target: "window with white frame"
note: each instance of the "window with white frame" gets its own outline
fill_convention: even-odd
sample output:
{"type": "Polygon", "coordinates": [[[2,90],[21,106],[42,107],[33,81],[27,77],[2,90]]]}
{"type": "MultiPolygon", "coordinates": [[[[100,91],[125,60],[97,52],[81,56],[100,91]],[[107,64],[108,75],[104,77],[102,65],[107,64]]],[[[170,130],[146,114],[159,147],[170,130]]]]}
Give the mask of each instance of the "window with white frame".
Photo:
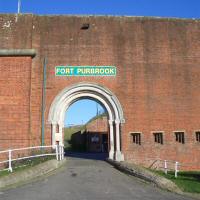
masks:
{"type": "Polygon", "coordinates": [[[131,133],[132,138],[132,142],[136,144],[141,145],[141,133],[137,132],[133,132],[135,133],[131,133]]]}
{"type": "Polygon", "coordinates": [[[154,135],[154,139],[155,143],[163,144],[163,132],[154,132],[153,135],[154,135]]]}
{"type": "Polygon", "coordinates": [[[178,142],[184,144],[185,142],[185,133],[181,131],[176,131],[178,132],[174,132],[175,134],[175,138],[177,143],[178,142]]]}

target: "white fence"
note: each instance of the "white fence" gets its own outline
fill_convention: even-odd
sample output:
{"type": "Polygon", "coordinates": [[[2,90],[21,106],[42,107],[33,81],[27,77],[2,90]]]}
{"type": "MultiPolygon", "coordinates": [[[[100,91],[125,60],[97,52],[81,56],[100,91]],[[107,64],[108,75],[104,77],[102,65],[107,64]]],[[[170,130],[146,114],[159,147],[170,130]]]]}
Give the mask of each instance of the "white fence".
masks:
{"type": "Polygon", "coordinates": [[[57,145],[53,146],[38,146],[22,148],[12,149],[7,150],[3,151],[0,151],[0,158],[2,155],[3,159],[0,159],[0,164],[3,164],[5,167],[7,162],[8,163],[7,166],[2,169],[0,169],[0,171],[7,170],[11,172],[13,171],[12,162],[15,161],[23,160],[32,158],[50,156],[55,156],[57,160],[63,160],[64,158],[64,146],[62,145],[57,145]],[[36,154],[32,151],[34,150],[38,150],[40,152],[36,154]],[[24,156],[24,151],[25,153],[26,156],[24,156]],[[16,152],[18,153],[16,156],[16,152]],[[45,151],[47,152],[44,152],[45,151]],[[49,152],[50,151],[52,152],[49,152]]]}
{"type": "Polygon", "coordinates": [[[151,162],[151,165],[148,167],[156,170],[160,169],[163,170],[165,174],[168,174],[169,171],[174,171],[174,175],[176,179],[178,175],[178,173],[180,170],[181,166],[186,166],[181,164],[180,163],[180,162],[172,160],[168,160],[156,159],[146,159],[145,161],[151,162]]]}
{"type": "Polygon", "coordinates": [[[176,179],[179,171],[178,168],[180,164],[178,163],[180,162],[168,160],[161,160],[159,161],[163,161],[164,165],[163,167],[164,169],[165,174],[167,174],[169,170],[173,170],[174,172],[175,177],[176,179]],[[169,167],[169,163],[173,163],[171,164],[175,166],[172,168],[169,167]]]}
{"type": "Polygon", "coordinates": [[[161,163],[160,169],[161,167],[164,171],[166,175],[168,172],[169,171],[174,171],[174,175],[176,179],[178,176],[178,172],[183,171],[187,171],[188,168],[191,169],[195,170],[200,168],[200,164],[198,163],[181,163],[177,161],[171,160],[163,160],[160,159],[156,161],[162,162],[161,163]]]}
{"type": "Polygon", "coordinates": [[[165,174],[168,174],[169,171],[174,173],[175,178],[179,177],[178,176],[178,172],[192,170],[197,171],[200,167],[200,163],[182,163],[178,161],[173,160],[169,160],[155,159],[151,158],[153,159],[145,159],[146,164],[147,163],[151,163],[149,167],[150,168],[156,170],[163,170],[165,174]]]}

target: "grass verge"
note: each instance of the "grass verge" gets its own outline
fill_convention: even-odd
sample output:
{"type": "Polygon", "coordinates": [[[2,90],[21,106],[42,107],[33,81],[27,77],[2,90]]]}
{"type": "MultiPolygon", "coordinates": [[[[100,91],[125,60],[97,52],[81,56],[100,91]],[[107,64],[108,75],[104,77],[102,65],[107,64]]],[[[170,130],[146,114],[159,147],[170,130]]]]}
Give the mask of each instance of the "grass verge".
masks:
{"type": "MultiPolygon", "coordinates": [[[[49,160],[55,159],[55,156],[47,156],[43,157],[38,157],[24,160],[18,161],[13,162],[13,172],[11,173],[15,173],[34,166],[49,160]]],[[[4,171],[0,171],[0,178],[4,176],[8,175],[12,172],[10,172],[6,170],[4,171]]]]}
{"type": "Polygon", "coordinates": [[[167,175],[162,171],[153,171],[156,173],[174,182],[182,191],[190,193],[200,193],[200,171],[186,171],[178,172],[178,177],[176,178],[175,179],[174,172],[169,171],[167,175]]]}

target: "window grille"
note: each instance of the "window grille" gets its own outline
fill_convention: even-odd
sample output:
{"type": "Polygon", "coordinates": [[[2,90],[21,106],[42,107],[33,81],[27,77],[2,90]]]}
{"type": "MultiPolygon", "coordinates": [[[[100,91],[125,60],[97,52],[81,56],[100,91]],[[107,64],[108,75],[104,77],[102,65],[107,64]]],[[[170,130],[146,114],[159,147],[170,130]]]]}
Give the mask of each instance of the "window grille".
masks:
{"type": "Polygon", "coordinates": [[[140,145],[141,145],[141,133],[131,133],[133,141],[133,143],[140,145]]]}

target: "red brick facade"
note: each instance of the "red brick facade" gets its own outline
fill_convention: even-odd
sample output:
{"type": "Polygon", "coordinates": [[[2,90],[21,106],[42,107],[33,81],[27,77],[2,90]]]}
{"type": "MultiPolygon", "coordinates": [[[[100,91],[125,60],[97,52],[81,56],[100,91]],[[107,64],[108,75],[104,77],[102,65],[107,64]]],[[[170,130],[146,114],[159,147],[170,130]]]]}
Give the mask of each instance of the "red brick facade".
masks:
{"type": "Polygon", "coordinates": [[[108,127],[108,121],[107,116],[104,116],[100,117],[96,118],[98,119],[93,120],[86,125],[86,131],[89,132],[99,132],[104,133],[108,132],[109,128],[108,127]]]}
{"type": "Polygon", "coordinates": [[[177,160],[183,163],[192,163],[195,167],[200,161],[200,142],[196,141],[195,131],[200,130],[200,40],[200,20],[169,19],[132,17],[57,16],[14,15],[0,15],[0,48],[5,49],[35,49],[37,53],[35,57],[25,56],[14,57],[0,56],[0,149],[11,147],[41,144],[41,115],[42,95],[43,63],[44,57],[48,59],[47,70],[46,103],[45,112],[45,143],[49,144],[51,140],[51,126],[48,122],[49,109],[53,100],[61,90],[73,84],[86,81],[100,85],[107,88],[114,93],[121,103],[124,112],[125,122],[121,127],[122,150],[127,160],[142,164],[149,165],[149,160],[164,159],[177,160]],[[55,77],[54,67],[58,65],[90,65],[117,66],[117,77],[55,77]],[[174,131],[184,131],[185,137],[185,144],[176,142],[174,131]],[[163,144],[155,143],[153,132],[159,132],[163,131],[163,144]],[[133,132],[141,132],[141,145],[133,143],[133,132]],[[90,27],[86,30],[80,29],[84,23],[89,23],[90,27]]]}
{"type": "Polygon", "coordinates": [[[107,153],[108,149],[109,149],[108,138],[108,131],[109,129],[108,124],[108,120],[107,116],[102,116],[95,119],[93,120],[87,124],[86,125],[86,130],[87,146],[87,150],[90,152],[102,152],[107,153]],[[97,141],[93,141],[94,138],[98,138],[97,141]]]}
{"type": "Polygon", "coordinates": [[[30,91],[31,81],[30,77],[31,67],[31,62],[32,62],[30,57],[13,57],[15,58],[7,57],[0,57],[0,118],[0,150],[5,149],[11,148],[15,148],[19,146],[25,147],[30,145],[30,135],[28,134],[30,129],[30,91]]]}

